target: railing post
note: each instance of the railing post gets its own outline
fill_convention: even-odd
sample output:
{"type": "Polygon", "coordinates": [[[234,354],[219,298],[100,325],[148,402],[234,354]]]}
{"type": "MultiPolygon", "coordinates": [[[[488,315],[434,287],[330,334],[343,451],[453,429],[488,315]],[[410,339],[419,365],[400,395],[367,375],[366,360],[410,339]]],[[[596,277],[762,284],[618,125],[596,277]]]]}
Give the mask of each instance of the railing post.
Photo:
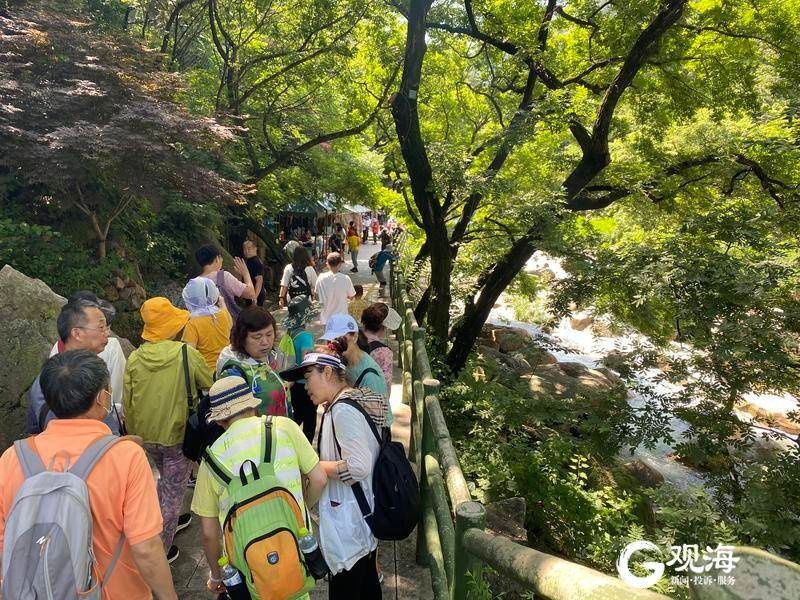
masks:
{"type": "MultiPolygon", "coordinates": [[[[439,381],[431,378],[423,380],[423,402],[415,404],[420,412],[418,421],[422,429],[420,438],[422,447],[419,449],[418,460],[420,484],[420,497],[423,514],[431,501],[424,458],[427,454],[435,452],[435,439],[429,421],[426,417],[425,403],[424,399],[431,395],[437,395],[439,387],[439,381]]],[[[428,554],[425,536],[420,534],[418,529],[416,556],[417,564],[427,564],[428,554]]]]}
{"type": "Polygon", "coordinates": [[[481,561],[468,553],[464,546],[463,539],[464,534],[469,528],[485,529],[486,515],[484,506],[478,502],[470,501],[462,503],[456,507],[455,538],[455,552],[454,585],[452,586],[453,600],[466,600],[467,596],[468,573],[473,573],[476,577],[480,572],[481,561]]]}
{"type": "Polygon", "coordinates": [[[423,375],[421,374],[420,361],[421,357],[418,356],[416,351],[417,341],[421,339],[424,346],[425,329],[420,327],[414,327],[411,332],[412,348],[412,354],[411,369],[414,380],[422,379],[423,375]]]}

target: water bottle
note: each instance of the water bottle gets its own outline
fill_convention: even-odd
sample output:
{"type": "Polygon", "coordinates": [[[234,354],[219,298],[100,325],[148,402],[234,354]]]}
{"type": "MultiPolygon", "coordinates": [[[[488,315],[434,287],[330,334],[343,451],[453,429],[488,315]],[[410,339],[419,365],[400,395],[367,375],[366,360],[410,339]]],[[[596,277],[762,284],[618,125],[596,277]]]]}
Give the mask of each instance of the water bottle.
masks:
{"type": "Polygon", "coordinates": [[[329,572],[328,566],[319,548],[316,538],[309,532],[307,528],[301,528],[299,531],[298,545],[304,556],[306,566],[312,576],[316,580],[323,579],[329,572]]]}
{"type": "Polygon", "coordinates": [[[221,571],[221,575],[222,581],[225,586],[227,594],[231,600],[252,600],[246,584],[240,572],[230,564],[227,557],[223,556],[218,561],[221,571]]]}

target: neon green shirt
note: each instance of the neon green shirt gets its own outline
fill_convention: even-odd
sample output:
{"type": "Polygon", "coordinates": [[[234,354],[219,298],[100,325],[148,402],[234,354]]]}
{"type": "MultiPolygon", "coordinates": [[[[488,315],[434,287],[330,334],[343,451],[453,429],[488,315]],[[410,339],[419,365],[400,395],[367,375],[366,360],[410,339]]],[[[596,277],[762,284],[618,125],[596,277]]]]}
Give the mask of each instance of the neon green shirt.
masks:
{"type": "MultiPolygon", "coordinates": [[[[300,428],[291,419],[283,417],[273,417],[274,440],[276,444],[274,469],[276,478],[294,495],[302,511],[306,512],[302,491],[301,474],[307,474],[319,463],[319,458],[300,428]]],[[[211,447],[214,456],[232,472],[237,472],[245,460],[252,460],[256,466],[260,465],[263,458],[260,454],[262,433],[265,427],[265,416],[255,416],[234,421],[230,426],[211,447]]],[[[193,512],[202,517],[217,517],[223,523],[230,505],[227,490],[211,473],[204,460],[200,466],[191,506],[193,512]]]]}

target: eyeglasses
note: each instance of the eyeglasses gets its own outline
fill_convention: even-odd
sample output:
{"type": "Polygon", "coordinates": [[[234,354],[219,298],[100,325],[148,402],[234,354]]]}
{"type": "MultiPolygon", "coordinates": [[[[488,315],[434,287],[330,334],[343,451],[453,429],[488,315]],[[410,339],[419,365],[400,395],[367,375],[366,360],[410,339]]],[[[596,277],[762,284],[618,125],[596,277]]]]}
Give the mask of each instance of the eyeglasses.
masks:
{"type": "Polygon", "coordinates": [[[103,332],[104,333],[108,333],[112,330],[111,329],[109,325],[105,325],[105,326],[98,328],[87,327],[83,326],[78,326],[74,328],[77,328],[87,330],[103,332]]]}

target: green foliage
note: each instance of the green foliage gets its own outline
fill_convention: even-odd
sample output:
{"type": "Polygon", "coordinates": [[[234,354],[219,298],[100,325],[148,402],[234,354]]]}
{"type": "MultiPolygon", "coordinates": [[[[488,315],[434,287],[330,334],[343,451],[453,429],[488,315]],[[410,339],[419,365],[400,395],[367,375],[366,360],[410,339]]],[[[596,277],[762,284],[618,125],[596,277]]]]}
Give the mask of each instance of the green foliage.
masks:
{"type": "Polygon", "coordinates": [[[518,495],[525,498],[529,507],[527,527],[531,541],[537,546],[572,558],[588,561],[607,570],[611,568],[619,549],[617,542],[637,521],[638,497],[617,485],[612,474],[600,459],[607,451],[588,439],[578,439],[553,433],[541,436],[535,432],[547,432],[537,422],[548,415],[538,412],[534,403],[495,383],[471,381],[471,374],[462,376],[442,393],[442,403],[465,476],[474,483],[476,496],[483,501],[492,501],[518,495]]]}
{"type": "Polygon", "coordinates": [[[58,294],[68,297],[77,290],[91,290],[102,296],[104,287],[115,275],[129,273],[131,267],[118,257],[111,255],[98,264],[92,253],[72,239],[49,226],[38,225],[4,219],[0,219],[0,265],[8,264],[29,277],[40,279],[58,294]]]}
{"type": "Polygon", "coordinates": [[[183,281],[189,274],[188,266],[191,262],[191,253],[195,246],[218,234],[222,221],[219,207],[213,204],[193,203],[180,196],[172,196],[166,199],[159,211],[155,212],[147,202],[140,202],[130,216],[123,219],[118,229],[120,236],[125,239],[134,256],[141,265],[144,272],[151,278],[183,281]]]}

